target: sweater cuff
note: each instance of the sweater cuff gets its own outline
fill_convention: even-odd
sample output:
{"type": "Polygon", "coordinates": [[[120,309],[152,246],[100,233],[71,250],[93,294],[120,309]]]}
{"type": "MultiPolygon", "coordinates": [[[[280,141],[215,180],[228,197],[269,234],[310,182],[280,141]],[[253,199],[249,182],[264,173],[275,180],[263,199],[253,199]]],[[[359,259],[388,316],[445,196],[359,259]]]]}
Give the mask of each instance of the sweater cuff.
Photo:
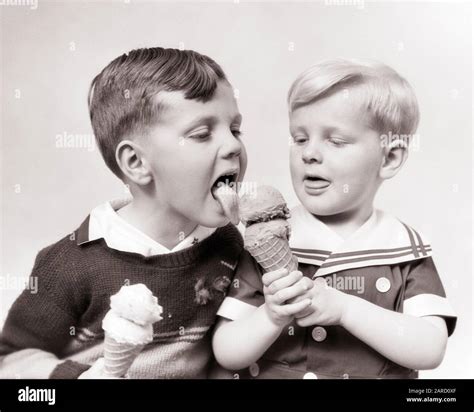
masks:
{"type": "Polygon", "coordinates": [[[84,364],[76,362],[71,360],[68,360],[64,362],[57,365],[50,375],[49,379],[77,379],[80,375],[91,367],[91,365],[84,364]]]}

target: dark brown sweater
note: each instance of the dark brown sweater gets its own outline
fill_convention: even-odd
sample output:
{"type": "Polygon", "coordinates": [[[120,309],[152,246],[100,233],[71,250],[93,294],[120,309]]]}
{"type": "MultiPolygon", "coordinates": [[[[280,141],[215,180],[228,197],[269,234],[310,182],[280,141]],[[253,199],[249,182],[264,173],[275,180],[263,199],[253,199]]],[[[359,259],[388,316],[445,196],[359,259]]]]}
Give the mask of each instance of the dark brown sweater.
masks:
{"type": "Polygon", "coordinates": [[[217,230],[202,242],[177,252],[149,257],[108,248],[104,240],[88,241],[88,218],[72,236],[68,236],[38,253],[31,275],[38,278],[38,289],[36,295],[25,289],[10,309],[0,339],[0,355],[6,355],[24,348],[36,348],[53,353],[59,358],[75,360],[60,364],[54,371],[51,377],[75,378],[99,357],[103,355],[103,333],[101,322],[109,308],[110,296],[118,292],[124,284],[144,283],[158,298],[159,303],[163,308],[163,320],[154,324],[154,341],[147,345],[131,367],[129,373],[131,378],[196,378],[205,377],[212,355],[210,335],[218,309],[232,280],[243,250],[242,237],[236,228],[230,224],[217,230]]]}

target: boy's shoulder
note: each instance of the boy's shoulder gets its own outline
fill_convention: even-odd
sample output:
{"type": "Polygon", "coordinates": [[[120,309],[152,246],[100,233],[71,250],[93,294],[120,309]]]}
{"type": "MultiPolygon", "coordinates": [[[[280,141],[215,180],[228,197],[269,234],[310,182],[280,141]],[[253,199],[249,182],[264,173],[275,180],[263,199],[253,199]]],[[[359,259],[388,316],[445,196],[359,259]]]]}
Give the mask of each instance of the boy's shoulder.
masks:
{"type": "Polygon", "coordinates": [[[376,228],[379,232],[384,234],[394,241],[393,239],[396,238],[397,243],[404,244],[408,243],[412,246],[423,248],[431,248],[430,239],[418,229],[415,229],[413,226],[406,223],[396,216],[380,209],[375,209],[374,212],[376,215],[376,228]]]}
{"type": "Polygon", "coordinates": [[[57,241],[41,249],[36,256],[35,265],[35,269],[40,269],[46,266],[49,268],[53,268],[58,271],[72,267],[77,268],[80,263],[84,261],[84,253],[79,246],[82,242],[86,240],[88,235],[88,231],[89,215],[76,230],[64,236],[57,241]]]}
{"type": "Polygon", "coordinates": [[[373,214],[370,220],[372,220],[370,227],[375,231],[382,233],[387,233],[391,238],[398,237],[398,241],[402,241],[404,243],[408,240],[414,239],[417,242],[428,244],[428,238],[423,233],[395,215],[381,209],[374,209],[373,214]]]}

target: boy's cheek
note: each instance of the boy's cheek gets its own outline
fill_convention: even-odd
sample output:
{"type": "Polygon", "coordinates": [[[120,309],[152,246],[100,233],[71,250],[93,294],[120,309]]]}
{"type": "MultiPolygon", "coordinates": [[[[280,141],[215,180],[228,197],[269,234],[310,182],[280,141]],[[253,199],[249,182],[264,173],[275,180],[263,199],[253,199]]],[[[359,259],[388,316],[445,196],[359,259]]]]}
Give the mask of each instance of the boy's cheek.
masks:
{"type": "Polygon", "coordinates": [[[290,173],[292,178],[293,184],[294,185],[296,185],[302,183],[302,180],[304,175],[303,166],[302,162],[298,162],[293,156],[290,156],[290,173]]]}
{"type": "Polygon", "coordinates": [[[291,146],[290,149],[289,159],[290,163],[290,168],[292,169],[303,166],[302,165],[301,154],[299,150],[295,146],[291,146]]]}

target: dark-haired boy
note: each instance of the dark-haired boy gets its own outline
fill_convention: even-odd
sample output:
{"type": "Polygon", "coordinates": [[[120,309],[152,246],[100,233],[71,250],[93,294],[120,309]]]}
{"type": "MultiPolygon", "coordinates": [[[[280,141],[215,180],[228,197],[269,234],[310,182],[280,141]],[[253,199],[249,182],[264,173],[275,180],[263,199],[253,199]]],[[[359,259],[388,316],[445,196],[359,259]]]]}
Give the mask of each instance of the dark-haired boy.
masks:
{"type": "Polygon", "coordinates": [[[246,167],[245,149],[240,139],[241,118],[231,86],[221,68],[212,59],[192,51],[157,48],[132,50],[112,61],[92,82],[89,98],[90,117],[98,145],[107,165],[130,189],[133,199],[119,203],[109,202],[94,209],[73,235],[68,236],[39,252],[31,276],[38,279],[38,293],[23,292],[13,305],[4,326],[0,342],[0,377],[53,378],[102,377],[101,358],[103,350],[102,320],[109,308],[109,298],[125,284],[143,283],[157,296],[164,309],[163,320],[154,325],[154,339],[135,360],[129,372],[130,378],[205,378],[211,355],[210,327],[214,324],[217,311],[240,260],[249,258],[242,251],[242,240],[238,231],[228,220],[220,204],[212,195],[217,182],[237,183],[242,180],[246,167]]]}

